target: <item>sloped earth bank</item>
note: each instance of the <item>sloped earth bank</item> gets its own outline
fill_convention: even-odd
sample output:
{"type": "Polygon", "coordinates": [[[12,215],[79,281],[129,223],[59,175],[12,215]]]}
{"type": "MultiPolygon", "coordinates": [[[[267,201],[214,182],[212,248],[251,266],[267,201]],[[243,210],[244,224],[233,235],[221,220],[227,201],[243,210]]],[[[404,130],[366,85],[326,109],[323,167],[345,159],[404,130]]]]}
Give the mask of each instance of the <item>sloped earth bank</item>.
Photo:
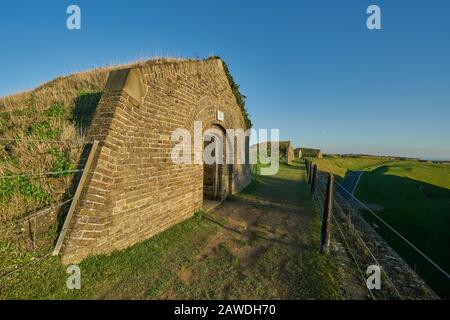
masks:
{"type": "Polygon", "coordinates": [[[320,214],[312,205],[309,195],[309,189],[305,181],[303,165],[297,163],[290,166],[282,166],[278,175],[271,177],[258,176],[245,191],[227,201],[203,217],[218,225],[218,231],[210,236],[205,246],[195,258],[190,266],[183,267],[177,278],[158,298],[167,299],[366,299],[367,292],[361,285],[361,280],[357,278],[351,262],[340,249],[334,255],[326,257],[318,252],[320,231],[320,214]]]}

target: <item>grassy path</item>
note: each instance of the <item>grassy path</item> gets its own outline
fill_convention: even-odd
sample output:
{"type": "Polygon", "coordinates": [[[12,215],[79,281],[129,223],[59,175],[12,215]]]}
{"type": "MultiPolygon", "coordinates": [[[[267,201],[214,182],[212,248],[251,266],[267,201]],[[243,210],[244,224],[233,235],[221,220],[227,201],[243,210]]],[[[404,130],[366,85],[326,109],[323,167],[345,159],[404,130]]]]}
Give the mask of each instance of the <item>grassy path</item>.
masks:
{"type": "Polygon", "coordinates": [[[125,250],[108,255],[88,258],[80,264],[82,275],[82,290],[69,291],[66,287],[67,274],[58,259],[52,258],[34,264],[21,271],[0,279],[0,299],[22,298],[43,299],[183,299],[244,299],[248,298],[263,299],[345,299],[336,265],[333,260],[317,253],[320,228],[320,216],[314,209],[309,196],[309,190],[304,178],[304,169],[300,163],[289,166],[282,166],[277,176],[259,177],[243,192],[233,197],[213,212],[203,216],[198,214],[193,218],[175,226],[151,239],[125,250]]]}
{"type": "Polygon", "coordinates": [[[194,259],[194,263],[182,269],[179,277],[159,298],[186,299],[190,298],[201,299],[313,299],[333,299],[342,297],[339,291],[333,263],[318,253],[319,219],[312,206],[309,196],[309,189],[303,180],[304,174],[302,165],[295,164],[291,166],[282,166],[276,176],[258,177],[251,186],[217,209],[208,217],[218,225],[218,230],[209,238],[205,247],[194,259]]]}

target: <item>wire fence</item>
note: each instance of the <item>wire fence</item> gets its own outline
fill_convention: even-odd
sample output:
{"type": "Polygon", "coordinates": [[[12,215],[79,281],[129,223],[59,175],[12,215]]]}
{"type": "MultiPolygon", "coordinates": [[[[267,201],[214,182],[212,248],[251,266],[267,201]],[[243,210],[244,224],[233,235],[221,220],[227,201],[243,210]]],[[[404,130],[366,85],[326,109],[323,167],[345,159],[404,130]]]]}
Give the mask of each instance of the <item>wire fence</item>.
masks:
{"type": "Polygon", "coordinates": [[[74,199],[72,198],[66,200],[59,203],[54,204],[44,209],[35,211],[24,217],[16,220],[5,223],[4,224],[0,226],[0,233],[20,223],[22,223],[31,219],[35,219],[41,216],[48,214],[53,210],[60,208],[69,203],[74,199]]]}
{"type": "MultiPolygon", "coordinates": [[[[356,257],[354,250],[352,250],[346,237],[340,226],[340,225],[337,221],[335,216],[333,214],[332,218],[333,218],[334,227],[335,225],[338,229],[341,240],[345,246],[347,251],[351,257],[356,266],[360,276],[361,284],[365,287],[366,278],[362,268],[356,257]]],[[[326,198],[323,192],[318,188],[313,194],[313,198],[319,203],[319,207],[323,207],[325,204],[326,198]]],[[[367,290],[370,296],[373,300],[377,300],[371,290],[367,290]]]]}
{"type": "Polygon", "coordinates": [[[81,172],[84,170],[82,169],[74,169],[72,170],[55,171],[45,172],[41,172],[29,173],[12,175],[0,176],[0,179],[10,179],[26,177],[31,177],[50,176],[55,176],[69,174],[81,172]]]}
{"type": "Polygon", "coordinates": [[[61,213],[69,206],[74,198],[70,198],[40,210],[38,210],[24,217],[0,225],[0,278],[1,278],[21,269],[26,266],[30,265],[42,260],[45,257],[50,257],[59,229],[61,213]]]}
{"type": "MultiPolygon", "coordinates": [[[[428,256],[421,251],[399,232],[371,210],[338,182],[334,181],[333,185],[335,190],[332,194],[332,214],[333,226],[354,261],[360,274],[370,265],[380,266],[386,290],[370,292],[373,297],[383,299],[390,298],[401,299],[414,297],[437,298],[435,294],[413,270],[417,271],[415,266],[411,267],[386,243],[384,235],[378,235],[378,229],[374,230],[364,215],[365,210],[372,213],[389,230],[419,255],[428,262],[428,266],[433,268],[440,273],[441,281],[448,281],[448,274],[428,256]]],[[[321,208],[325,207],[327,184],[327,178],[330,174],[318,171],[317,167],[313,168],[312,164],[306,164],[309,181],[312,185],[313,197],[321,208]]]]}
{"type": "Polygon", "coordinates": [[[371,209],[343,187],[340,183],[336,183],[339,189],[346,193],[350,197],[352,201],[356,203],[374,217],[394,234],[410,247],[417,253],[425,259],[448,280],[450,280],[450,275],[432,259],[422,251],[393,227],[389,224],[371,209]]]}
{"type": "MultiPolygon", "coordinates": [[[[350,222],[349,216],[339,203],[338,199],[334,196],[333,203],[332,226],[338,231],[338,235],[345,246],[346,250],[351,256],[360,276],[362,285],[367,289],[366,280],[367,276],[366,271],[367,267],[371,265],[376,265],[380,267],[383,276],[384,282],[388,284],[388,288],[380,292],[374,291],[368,289],[369,296],[374,300],[381,299],[401,299],[403,298],[399,291],[386,272],[384,267],[377,259],[367,243],[355,228],[355,224],[350,222]]],[[[313,197],[318,202],[320,207],[324,207],[326,199],[325,193],[327,182],[324,174],[317,174],[313,197]]]]}
{"type": "Polygon", "coordinates": [[[41,143],[59,144],[70,145],[75,145],[75,146],[84,144],[84,142],[82,138],[78,139],[64,140],[41,139],[37,139],[19,138],[10,138],[8,139],[4,138],[0,138],[0,142],[4,143],[19,142],[41,143]]]}
{"type": "MultiPolygon", "coordinates": [[[[50,257],[56,241],[63,218],[73,200],[74,187],[84,171],[84,153],[80,152],[77,168],[64,170],[46,170],[42,168],[35,171],[13,173],[10,165],[6,174],[0,175],[0,278],[6,277],[24,268],[40,262],[50,257]]],[[[69,141],[59,141],[19,139],[0,139],[0,142],[24,141],[29,142],[48,142],[74,145],[69,141]]],[[[33,153],[34,158],[41,154],[33,153]]],[[[78,144],[79,140],[74,142],[78,144]]]]}

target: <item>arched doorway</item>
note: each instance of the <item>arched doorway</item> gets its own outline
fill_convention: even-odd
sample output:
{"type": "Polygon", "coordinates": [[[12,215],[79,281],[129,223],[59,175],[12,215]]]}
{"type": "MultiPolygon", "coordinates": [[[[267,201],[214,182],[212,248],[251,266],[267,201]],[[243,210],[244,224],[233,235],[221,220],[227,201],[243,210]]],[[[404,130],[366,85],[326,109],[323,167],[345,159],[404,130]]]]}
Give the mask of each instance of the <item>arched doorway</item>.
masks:
{"type": "Polygon", "coordinates": [[[220,127],[215,125],[204,132],[203,139],[203,208],[207,210],[219,204],[229,193],[229,167],[226,163],[226,148],[225,131],[220,127]]]}

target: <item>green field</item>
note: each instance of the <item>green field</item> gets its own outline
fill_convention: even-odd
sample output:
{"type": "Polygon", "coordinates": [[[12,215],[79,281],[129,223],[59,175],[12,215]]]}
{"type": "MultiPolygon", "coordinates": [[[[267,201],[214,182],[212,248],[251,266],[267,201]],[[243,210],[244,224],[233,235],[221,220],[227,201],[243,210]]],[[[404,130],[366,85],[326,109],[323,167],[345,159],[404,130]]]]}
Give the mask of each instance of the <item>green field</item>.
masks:
{"type": "Polygon", "coordinates": [[[319,159],[313,159],[314,163],[317,164],[319,170],[332,173],[339,179],[343,178],[348,170],[357,171],[368,171],[386,163],[393,162],[390,160],[379,158],[361,158],[353,157],[355,158],[347,157],[326,157],[319,159]]]}
{"type": "MultiPolygon", "coordinates": [[[[356,170],[369,171],[362,175],[356,190],[356,197],[369,206],[372,210],[409,240],[422,251],[448,272],[450,268],[449,250],[450,242],[450,165],[410,161],[389,160],[377,158],[325,158],[317,160],[319,168],[325,171],[330,171],[343,177],[347,170],[356,170]]],[[[371,215],[366,215],[367,220],[375,224],[378,231],[399,254],[439,293],[444,296],[449,297],[449,285],[448,280],[422,257],[416,253],[397,236],[371,215]]]]}

